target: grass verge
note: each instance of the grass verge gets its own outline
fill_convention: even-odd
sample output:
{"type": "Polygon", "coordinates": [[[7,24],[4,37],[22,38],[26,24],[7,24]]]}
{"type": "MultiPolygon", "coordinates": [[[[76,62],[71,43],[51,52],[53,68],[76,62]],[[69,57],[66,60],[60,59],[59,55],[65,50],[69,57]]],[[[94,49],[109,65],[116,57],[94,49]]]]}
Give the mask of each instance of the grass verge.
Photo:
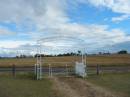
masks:
{"type": "Polygon", "coordinates": [[[112,74],[108,73],[110,74],[102,74],[98,76],[96,75],[89,75],[89,76],[86,80],[92,83],[102,87],[112,92],[121,96],[122,97],[130,97],[130,73],[115,73],[117,74],[110,73],[112,74]]]}
{"type": "Polygon", "coordinates": [[[59,96],[55,94],[55,91],[53,91],[52,86],[52,82],[48,79],[47,78],[42,80],[37,81],[30,78],[29,79],[30,75],[29,74],[29,78],[28,75],[24,74],[24,78],[22,74],[18,75],[14,78],[11,76],[7,75],[9,74],[2,75],[4,74],[0,75],[0,97],[57,97],[59,96]],[[25,77],[26,76],[28,77],[25,77]]]}

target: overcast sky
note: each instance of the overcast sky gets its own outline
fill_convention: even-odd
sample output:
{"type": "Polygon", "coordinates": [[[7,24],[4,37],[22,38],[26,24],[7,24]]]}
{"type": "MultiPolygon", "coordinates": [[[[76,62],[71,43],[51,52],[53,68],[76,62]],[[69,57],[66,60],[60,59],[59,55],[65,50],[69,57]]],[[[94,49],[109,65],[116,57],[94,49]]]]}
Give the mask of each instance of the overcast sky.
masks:
{"type": "MultiPolygon", "coordinates": [[[[85,48],[87,48],[87,52],[91,52],[103,50],[109,51],[115,51],[123,49],[130,51],[130,0],[0,0],[0,55],[5,55],[7,56],[17,52],[16,48],[18,49],[26,47],[33,48],[36,46],[36,41],[39,39],[49,37],[57,36],[57,35],[62,37],[66,36],[68,37],[72,36],[78,38],[79,40],[71,40],[72,43],[75,42],[80,45],[80,40],[79,42],[80,39],[84,41],[85,44],[86,42],[85,48]]],[[[49,42],[47,45],[55,46],[60,44],[65,45],[66,45],[65,39],[64,41],[56,40],[58,41],[53,44],[49,42]],[[62,43],[57,43],[60,42],[62,43]]]]}

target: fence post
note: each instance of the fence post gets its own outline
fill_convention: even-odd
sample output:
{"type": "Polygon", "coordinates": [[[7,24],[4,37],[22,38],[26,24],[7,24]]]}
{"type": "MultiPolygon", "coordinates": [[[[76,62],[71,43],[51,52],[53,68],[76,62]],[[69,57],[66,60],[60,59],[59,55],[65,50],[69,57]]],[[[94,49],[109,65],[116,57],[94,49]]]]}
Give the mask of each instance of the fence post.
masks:
{"type": "Polygon", "coordinates": [[[97,68],[96,72],[97,70],[97,75],[99,75],[99,65],[97,63],[97,67],[96,70],[97,68]]]}
{"type": "Polygon", "coordinates": [[[16,75],[16,67],[14,63],[12,66],[12,74],[14,78],[16,75]]]}
{"type": "Polygon", "coordinates": [[[68,67],[66,63],[66,77],[68,77],[68,67]]]}
{"type": "Polygon", "coordinates": [[[52,67],[50,63],[51,68],[50,66],[51,72],[51,78],[52,76],[52,67]]]}

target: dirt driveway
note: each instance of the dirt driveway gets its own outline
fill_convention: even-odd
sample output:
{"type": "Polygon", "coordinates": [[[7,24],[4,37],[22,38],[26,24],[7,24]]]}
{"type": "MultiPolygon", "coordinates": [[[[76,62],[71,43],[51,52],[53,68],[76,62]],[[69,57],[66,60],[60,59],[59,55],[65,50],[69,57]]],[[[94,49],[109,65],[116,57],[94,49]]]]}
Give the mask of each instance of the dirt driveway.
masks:
{"type": "Polygon", "coordinates": [[[54,86],[54,90],[58,92],[56,93],[58,93],[64,97],[119,97],[117,96],[116,96],[102,88],[94,85],[90,83],[85,80],[80,78],[69,77],[67,78],[61,77],[57,78],[59,77],[53,77],[52,79],[54,86]]]}

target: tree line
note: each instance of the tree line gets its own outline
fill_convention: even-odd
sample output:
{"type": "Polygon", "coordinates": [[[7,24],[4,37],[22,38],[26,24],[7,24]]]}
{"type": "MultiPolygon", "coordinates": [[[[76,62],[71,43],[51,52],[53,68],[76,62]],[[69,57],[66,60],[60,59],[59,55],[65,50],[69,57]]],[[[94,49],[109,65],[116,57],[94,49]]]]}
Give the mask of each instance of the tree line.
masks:
{"type": "MultiPolygon", "coordinates": [[[[78,56],[82,54],[82,52],[81,51],[78,51],[74,53],[74,52],[70,52],[70,53],[56,54],[57,55],[49,54],[47,55],[47,54],[35,54],[34,56],[26,56],[26,55],[20,55],[20,56],[16,56],[16,58],[39,57],[41,56],[41,57],[56,57],[56,56],[78,56]]],[[[128,51],[127,50],[122,50],[117,52],[116,54],[128,54],[128,51]]],[[[110,52],[99,52],[97,55],[110,55],[111,53],[110,52]]],[[[85,55],[87,55],[87,53],[85,55]]],[[[96,54],[95,55],[96,55],[96,54]]]]}
{"type": "MultiPolygon", "coordinates": [[[[40,54],[30,55],[26,55],[22,54],[18,56],[15,56],[15,58],[34,58],[39,56],[44,57],[50,57],[63,56],[78,56],[82,54],[82,52],[80,51],[76,51],[78,52],[73,52],[60,54],[54,54],[56,55],[52,54],[47,54],[49,55],[45,54],[40,54]]],[[[109,55],[112,53],[108,52],[100,52],[97,54],[91,54],[94,55],[109,55]]],[[[126,50],[122,50],[120,51],[119,51],[115,54],[128,54],[128,51],[126,50]]],[[[0,58],[4,58],[2,57],[0,57],[0,58]]],[[[8,58],[10,57],[5,57],[8,58]]],[[[87,53],[86,54],[87,56],[87,53]]]]}

